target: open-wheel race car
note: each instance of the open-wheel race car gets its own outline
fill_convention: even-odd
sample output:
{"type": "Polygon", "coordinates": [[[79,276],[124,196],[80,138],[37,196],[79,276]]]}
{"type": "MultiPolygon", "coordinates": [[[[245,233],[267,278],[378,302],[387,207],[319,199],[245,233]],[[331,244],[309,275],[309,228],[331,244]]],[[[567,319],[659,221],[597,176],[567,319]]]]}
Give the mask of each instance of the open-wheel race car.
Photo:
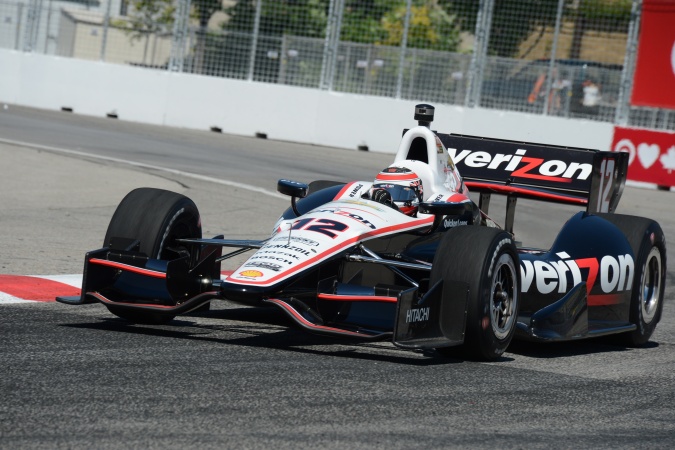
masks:
{"type": "Polygon", "coordinates": [[[647,342],[660,319],[663,303],[666,263],[665,237],[658,223],[645,218],[614,214],[626,180],[627,154],[432,132],[433,106],[424,104],[415,106],[417,126],[405,131],[392,165],[382,170],[373,181],[336,182],[320,180],[308,184],[279,179],[278,191],[291,197],[291,205],[282,215],[266,240],[233,240],[222,237],[202,238],[200,215],[193,201],[181,194],[150,188],[135,189],[123,199],[111,219],[102,248],[86,254],[81,296],[56,299],[65,304],[103,303],[113,314],[133,322],[162,323],[220,300],[255,306],[268,305],[282,310],[296,325],[312,333],[367,340],[390,339],[396,346],[412,349],[436,349],[439,354],[491,360],[500,357],[514,337],[537,341],[562,341],[614,334],[627,345],[637,346],[647,342]],[[549,249],[528,248],[516,241],[513,231],[516,202],[518,197],[574,205],[584,209],[573,215],[563,226],[549,249]],[[505,222],[501,227],[487,215],[491,194],[506,195],[505,222]],[[223,272],[220,264],[251,249],[253,253],[243,264],[223,272]],[[478,204],[469,198],[469,188],[479,196],[478,204]]]}

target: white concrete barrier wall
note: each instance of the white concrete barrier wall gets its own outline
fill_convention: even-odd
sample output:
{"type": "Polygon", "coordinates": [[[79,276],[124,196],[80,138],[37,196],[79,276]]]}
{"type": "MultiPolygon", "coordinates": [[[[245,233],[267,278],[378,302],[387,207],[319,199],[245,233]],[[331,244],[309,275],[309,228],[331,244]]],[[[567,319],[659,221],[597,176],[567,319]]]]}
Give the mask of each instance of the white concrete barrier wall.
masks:
{"type": "MultiPolygon", "coordinates": [[[[373,151],[394,153],[397,149],[401,130],[414,125],[413,105],[424,101],[397,100],[388,98],[347,94],[287,86],[158,71],[128,66],[65,58],[0,49],[0,102],[52,110],[72,107],[73,113],[104,117],[113,112],[121,120],[206,130],[216,126],[226,133],[251,136],[261,132],[274,139],[355,149],[359,146],[366,146],[373,151]]],[[[441,131],[550,144],[610,150],[613,132],[613,124],[491,110],[435,104],[436,118],[433,128],[441,131]]]]}

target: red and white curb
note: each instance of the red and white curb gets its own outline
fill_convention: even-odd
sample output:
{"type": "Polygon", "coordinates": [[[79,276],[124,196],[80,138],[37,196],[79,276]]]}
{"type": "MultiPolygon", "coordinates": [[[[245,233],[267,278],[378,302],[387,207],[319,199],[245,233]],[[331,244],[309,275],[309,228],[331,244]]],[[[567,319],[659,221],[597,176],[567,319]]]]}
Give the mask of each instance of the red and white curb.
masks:
{"type": "Polygon", "coordinates": [[[69,275],[33,276],[9,275],[0,275],[0,305],[4,304],[8,304],[32,302],[54,302],[56,296],[75,296],[80,295],[82,282],[82,274],[71,274],[69,275]]]}
{"type": "MultiPolygon", "coordinates": [[[[7,304],[38,302],[55,302],[56,296],[81,296],[82,274],[54,275],[36,275],[32,276],[14,275],[4,275],[0,274],[0,305],[7,304]]],[[[221,278],[224,279],[231,271],[222,272],[221,278]]]]}

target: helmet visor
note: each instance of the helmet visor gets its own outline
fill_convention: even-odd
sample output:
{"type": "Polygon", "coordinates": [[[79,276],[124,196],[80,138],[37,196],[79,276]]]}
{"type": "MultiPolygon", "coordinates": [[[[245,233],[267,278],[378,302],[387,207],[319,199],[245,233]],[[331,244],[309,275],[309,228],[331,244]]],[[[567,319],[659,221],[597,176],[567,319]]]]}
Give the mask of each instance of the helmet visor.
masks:
{"type": "Polygon", "coordinates": [[[382,183],[380,184],[376,184],[372,187],[377,188],[384,189],[389,192],[394,202],[411,202],[418,201],[417,193],[414,189],[408,186],[403,186],[395,184],[382,183]]]}

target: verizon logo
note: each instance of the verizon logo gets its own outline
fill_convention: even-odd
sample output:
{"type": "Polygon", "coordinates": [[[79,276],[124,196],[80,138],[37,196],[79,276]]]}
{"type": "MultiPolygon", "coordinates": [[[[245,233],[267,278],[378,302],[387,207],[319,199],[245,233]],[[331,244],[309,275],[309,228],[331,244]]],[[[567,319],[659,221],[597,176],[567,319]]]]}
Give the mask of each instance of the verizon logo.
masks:
{"type": "Polygon", "coordinates": [[[515,154],[507,154],[499,153],[493,154],[483,151],[462,150],[458,153],[457,148],[448,148],[448,152],[455,164],[462,163],[466,166],[474,168],[486,168],[490,170],[500,170],[509,172],[511,176],[523,178],[569,183],[572,179],[585,180],[592,174],[592,164],[586,163],[567,162],[560,160],[553,160],[526,156],[527,149],[517,149],[515,154]]]}
{"type": "Polygon", "coordinates": [[[630,254],[614,256],[610,255],[603,256],[600,261],[596,258],[571,259],[567,252],[560,252],[556,255],[561,259],[557,261],[533,261],[525,260],[521,261],[521,274],[522,292],[528,292],[532,286],[540,294],[548,294],[556,291],[560,294],[564,294],[583,281],[581,270],[586,268],[588,272],[586,279],[588,294],[598,281],[602,292],[607,293],[630,290],[633,284],[634,270],[634,260],[630,254]]]}

